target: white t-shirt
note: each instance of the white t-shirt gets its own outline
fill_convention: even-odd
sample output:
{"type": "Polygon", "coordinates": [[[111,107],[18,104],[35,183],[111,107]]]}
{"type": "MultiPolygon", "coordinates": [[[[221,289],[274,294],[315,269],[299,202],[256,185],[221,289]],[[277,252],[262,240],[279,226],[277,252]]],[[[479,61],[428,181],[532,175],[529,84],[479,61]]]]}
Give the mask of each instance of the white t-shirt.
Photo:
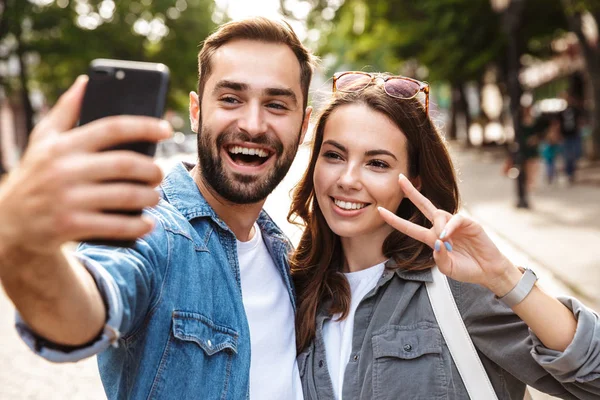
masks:
{"type": "Polygon", "coordinates": [[[385,262],[360,271],[344,274],[348,281],[351,291],[351,300],[349,313],[347,318],[341,321],[337,320],[341,314],[335,315],[324,323],[323,332],[327,364],[333,387],[336,400],[341,400],[345,369],[349,360],[351,353],[355,312],[359,304],[366,294],[370,292],[376,285],[383,273],[385,266],[385,262]]]}
{"type": "Polygon", "coordinates": [[[241,278],[243,302],[249,325],[251,343],[250,400],[274,399],[303,400],[303,394],[296,357],[296,350],[294,314],[289,294],[281,274],[274,263],[263,240],[259,226],[255,224],[255,234],[249,242],[237,242],[237,247],[241,278]]]}

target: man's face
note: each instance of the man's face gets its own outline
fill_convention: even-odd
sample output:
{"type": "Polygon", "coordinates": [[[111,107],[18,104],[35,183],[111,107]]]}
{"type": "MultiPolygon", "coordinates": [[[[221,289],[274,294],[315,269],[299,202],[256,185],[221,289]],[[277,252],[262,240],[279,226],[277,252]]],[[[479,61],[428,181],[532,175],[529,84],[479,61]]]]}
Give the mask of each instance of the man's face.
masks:
{"type": "Polygon", "coordinates": [[[199,133],[198,150],[203,180],[223,198],[236,204],[249,204],[261,201],[274,189],[287,173],[306,130],[310,113],[302,108],[303,97],[300,82],[300,65],[291,49],[285,45],[246,40],[237,40],[220,47],[212,57],[212,72],[206,83],[200,104],[197,97],[193,92],[190,98],[190,113],[193,127],[199,133]],[[201,106],[201,122],[197,114],[201,106]]]}

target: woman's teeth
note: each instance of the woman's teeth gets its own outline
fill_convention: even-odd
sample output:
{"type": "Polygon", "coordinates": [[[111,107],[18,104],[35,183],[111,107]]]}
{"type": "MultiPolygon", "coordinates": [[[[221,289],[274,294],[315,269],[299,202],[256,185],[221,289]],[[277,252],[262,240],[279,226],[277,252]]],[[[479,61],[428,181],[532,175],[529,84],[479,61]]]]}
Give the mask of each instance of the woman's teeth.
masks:
{"type": "Polygon", "coordinates": [[[354,210],[361,209],[367,206],[367,204],[365,203],[361,203],[347,202],[335,199],[334,198],[334,203],[339,207],[346,210],[354,210]]]}

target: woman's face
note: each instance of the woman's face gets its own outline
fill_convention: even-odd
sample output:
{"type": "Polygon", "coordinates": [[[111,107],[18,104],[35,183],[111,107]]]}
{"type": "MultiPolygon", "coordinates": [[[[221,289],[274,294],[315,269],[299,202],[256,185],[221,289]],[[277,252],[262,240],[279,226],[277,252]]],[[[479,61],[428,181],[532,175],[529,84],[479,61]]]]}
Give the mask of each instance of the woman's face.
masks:
{"type": "Polygon", "coordinates": [[[317,201],[329,226],[336,235],[349,238],[377,235],[384,238],[393,230],[380,217],[376,207],[382,207],[395,212],[404,196],[399,187],[398,180],[400,172],[408,177],[407,140],[402,131],[382,113],[375,111],[363,104],[351,104],[339,107],[330,116],[325,126],[322,146],[314,170],[314,188],[317,201]]]}

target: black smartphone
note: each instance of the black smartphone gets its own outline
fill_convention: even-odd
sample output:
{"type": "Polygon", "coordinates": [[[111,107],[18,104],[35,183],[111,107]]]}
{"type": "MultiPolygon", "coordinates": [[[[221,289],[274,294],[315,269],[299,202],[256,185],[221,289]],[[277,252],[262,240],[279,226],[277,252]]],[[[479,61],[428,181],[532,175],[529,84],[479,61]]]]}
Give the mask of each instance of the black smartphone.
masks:
{"type": "MultiPolygon", "coordinates": [[[[125,115],[148,116],[161,118],[164,114],[169,81],[169,70],[166,65],[158,63],[105,59],[95,59],[90,64],[88,73],[89,77],[80,112],[79,126],[104,117],[119,115],[125,115]]],[[[142,142],[136,142],[119,145],[106,150],[132,150],[150,156],[154,156],[156,149],[156,143],[142,142]]],[[[103,239],[93,239],[86,242],[121,247],[131,247],[135,244],[134,240],[130,241],[103,239]]],[[[106,212],[130,215],[141,215],[141,210],[130,210],[116,211],[112,210],[106,212]]]]}

